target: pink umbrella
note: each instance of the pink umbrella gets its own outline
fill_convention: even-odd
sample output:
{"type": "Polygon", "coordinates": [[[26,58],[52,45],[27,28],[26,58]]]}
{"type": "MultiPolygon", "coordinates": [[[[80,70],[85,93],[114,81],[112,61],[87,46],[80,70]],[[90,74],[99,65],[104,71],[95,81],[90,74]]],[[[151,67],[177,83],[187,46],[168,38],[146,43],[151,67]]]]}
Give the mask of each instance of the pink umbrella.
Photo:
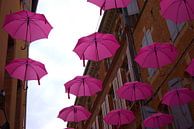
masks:
{"type": "Polygon", "coordinates": [[[192,101],[193,99],[194,101],[194,91],[191,90],[187,88],[181,88],[177,89],[174,89],[168,92],[164,95],[162,99],[162,103],[167,105],[170,106],[174,106],[186,104],[192,101]]]}
{"type": "Polygon", "coordinates": [[[160,113],[161,112],[157,113],[156,113],[150,116],[143,121],[145,127],[154,128],[158,128],[163,127],[167,125],[172,123],[173,119],[173,116],[168,114],[160,113]]]}
{"type": "Polygon", "coordinates": [[[80,58],[81,59],[85,60],[86,59],[95,61],[99,61],[109,57],[111,57],[115,54],[117,50],[120,46],[116,39],[114,35],[110,34],[96,33],[94,33],[85,37],[80,38],[78,41],[78,42],[73,51],[77,53],[80,58]]]}
{"type": "Polygon", "coordinates": [[[43,64],[40,62],[33,60],[29,58],[25,58],[23,59],[15,59],[10,62],[5,68],[10,75],[11,77],[16,78],[22,80],[38,80],[38,84],[40,85],[40,78],[41,78],[47,74],[47,72],[45,68],[44,64],[43,64]]]}
{"type": "Polygon", "coordinates": [[[100,7],[102,11],[103,8],[103,10],[107,10],[115,8],[123,8],[128,6],[132,0],[88,0],[88,2],[90,2],[100,7]]]}
{"type": "Polygon", "coordinates": [[[59,112],[58,117],[59,118],[65,121],[72,122],[79,122],[85,120],[89,118],[91,114],[88,110],[81,106],[69,106],[71,107],[67,107],[63,109],[59,112]]]}
{"type": "Polygon", "coordinates": [[[187,72],[192,76],[194,76],[194,57],[191,62],[187,68],[186,69],[187,72]]]}
{"type": "Polygon", "coordinates": [[[167,19],[169,19],[175,22],[176,23],[182,23],[188,21],[190,21],[194,19],[194,4],[193,0],[161,0],[160,4],[161,12],[162,16],[167,19]]]}
{"type": "Polygon", "coordinates": [[[141,49],[137,56],[136,55],[135,60],[141,67],[146,68],[159,68],[168,64],[172,63],[176,59],[178,55],[178,51],[172,44],[168,43],[154,43],[152,44],[142,48],[141,49]]]}
{"type": "Polygon", "coordinates": [[[132,101],[140,100],[144,100],[151,96],[153,93],[152,86],[146,83],[144,83],[136,81],[137,82],[130,82],[126,83],[121,87],[117,90],[117,94],[120,98],[132,101]]]}
{"type": "Polygon", "coordinates": [[[107,124],[116,125],[118,129],[119,129],[120,125],[128,124],[134,121],[135,120],[135,116],[134,116],[133,112],[132,112],[128,110],[122,109],[116,109],[118,110],[113,110],[107,114],[104,118],[104,120],[107,124]]]}
{"type": "Polygon", "coordinates": [[[91,96],[95,94],[97,92],[101,91],[102,89],[102,81],[100,80],[98,80],[94,78],[87,75],[83,76],[78,76],[64,84],[65,86],[66,92],[68,92],[68,98],[70,98],[69,93],[71,93],[77,96],[91,96]]]}
{"type": "Polygon", "coordinates": [[[35,13],[25,10],[17,12],[7,15],[5,18],[4,24],[3,25],[3,29],[7,32],[14,38],[23,40],[29,43],[36,40],[44,38],[48,38],[48,36],[52,28],[52,27],[49,23],[46,18],[43,14],[39,14],[35,13]]]}

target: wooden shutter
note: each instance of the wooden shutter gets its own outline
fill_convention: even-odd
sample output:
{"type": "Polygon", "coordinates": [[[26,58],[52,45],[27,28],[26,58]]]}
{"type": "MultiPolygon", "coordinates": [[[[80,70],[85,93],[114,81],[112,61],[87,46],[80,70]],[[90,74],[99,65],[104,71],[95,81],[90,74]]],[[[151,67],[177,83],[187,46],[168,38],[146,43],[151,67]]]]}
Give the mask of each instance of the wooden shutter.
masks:
{"type": "Polygon", "coordinates": [[[179,33],[183,27],[185,23],[177,24],[170,20],[166,20],[167,26],[171,37],[172,41],[174,41],[179,33]]]}

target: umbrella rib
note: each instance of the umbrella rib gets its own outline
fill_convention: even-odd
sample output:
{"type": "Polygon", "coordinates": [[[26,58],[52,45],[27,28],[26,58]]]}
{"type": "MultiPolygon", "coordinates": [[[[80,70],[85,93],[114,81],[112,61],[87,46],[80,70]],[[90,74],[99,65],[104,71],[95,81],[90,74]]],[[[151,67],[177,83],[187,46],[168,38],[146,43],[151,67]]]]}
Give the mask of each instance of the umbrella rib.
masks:
{"type": "MultiPolygon", "coordinates": [[[[90,85],[87,85],[90,95],[92,94],[92,92],[90,88],[89,89],[90,85]]],[[[86,82],[85,80],[85,84],[88,84],[87,80],[86,82]]]]}
{"type": "Polygon", "coordinates": [[[20,62],[23,64],[21,64],[17,67],[15,67],[15,69],[11,71],[11,74],[13,74],[17,69],[27,63],[25,62],[20,62]]]}
{"type": "Polygon", "coordinates": [[[47,35],[42,27],[34,21],[32,20],[31,19],[31,23],[36,25],[44,34],[47,38],[47,35]]]}
{"type": "Polygon", "coordinates": [[[29,66],[33,69],[36,74],[37,80],[40,80],[40,78],[35,68],[30,64],[27,65],[29,66]]]}
{"type": "Polygon", "coordinates": [[[144,95],[144,90],[143,92],[141,88],[138,88],[142,93],[145,98],[147,97],[145,93],[144,95]]]}
{"type": "Polygon", "coordinates": [[[157,50],[159,51],[165,55],[167,56],[165,57],[168,57],[172,62],[173,60],[170,56],[160,49],[157,50]]]}
{"type": "Polygon", "coordinates": [[[80,79],[81,83],[79,85],[77,92],[77,96],[79,96],[79,94],[80,88],[83,82],[83,80],[81,81],[80,79]]]}
{"type": "Polygon", "coordinates": [[[85,48],[83,51],[83,54],[82,52],[81,59],[83,56],[85,60],[86,59],[84,55],[85,53],[85,52],[91,44],[91,42],[89,42],[89,43],[85,48]]]}
{"type": "MultiPolygon", "coordinates": [[[[65,116],[64,120],[65,118],[65,121],[67,121],[67,117],[69,116],[72,111],[71,107],[70,110],[65,114],[68,114],[63,116],[65,116]]],[[[75,114],[74,113],[74,115],[75,115],[75,114]]]]}
{"type": "MultiPolygon", "coordinates": [[[[179,15],[178,16],[180,9],[181,3],[180,1],[178,8],[178,10],[176,16],[176,20],[177,20],[179,15]]],[[[177,23],[177,21],[175,22],[177,23]]],[[[176,26],[177,26],[177,25],[176,24],[176,26]]],[[[178,29],[178,31],[179,31],[179,30],[178,29]]]]}
{"type": "MultiPolygon", "coordinates": [[[[190,4],[186,2],[188,1],[186,1],[184,2],[186,9],[186,10],[188,14],[189,19],[191,22],[192,19],[189,12],[187,4],[188,5],[190,4]]],[[[191,11],[193,11],[192,8],[191,9],[190,7],[191,11]]]]}
{"type": "Polygon", "coordinates": [[[170,7],[171,6],[175,4],[177,4],[175,3],[180,1],[178,0],[177,1],[173,1],[164,11],[163,14],[167,13],[166,12],[170,7]]]}
{"type": "Polygon", "coordinates": [[[146,60],[149,56],[149,55],[153,53],[153,51],[151,50],[149,51],[148,52],[148,53],[144,59],[143,63],[142,64],[143,68],[144,66],[144,64],[146,60]]]}
{"type": "Polygon", "coordinates": [[[26,19],[22,19],[18,18],[20,19],[15,19],[8,22],[5,22],[7,23],[2,26],[4,27],[13,22],[18,21],[26,21],[26,19]]]}
{"type": "Polygon", "coordinates": [[[96,53],[96,57],[98,61],[100,60],[99,55],[97,44],[97,41],[95,39],[95,43],[96,53]]]}
{"type": "MultiPolygon", "coordinates": [[[[97,85],[96,83],[88,79],[87,80],[86,82],[89,83],[89,82],[94,84],[95,85],[99,86],[97,85]]],[[[99,88],[100,88],[101,87],[99,87],[99,88]]]]}
{"type": "Polygon", "coordinates": [[[186,1],[187,5],[187,8],[188,6],[194,15],[194,10],[193,9],[188,2],[189,1],[186,1]]]}
{"type": "Polygon", "coordinates": [[[20,27],[24,25],[26,22],[25,20],[24,22],[19,25],[14,33],[14,35],[19,31],[20,27]]]}
{"type": "Polygon", "coordinates": [[[31,29],[31,25],[29,23],[29,31],[30,35],[29,33],[30,41],[29,42],[33,41],[31,40],[32,36],[31,29]]]}
{"type": "Polygon", "coordinates": [[[105,45],[102,45],[106,48],[107,48],[108,51],[113,55],[113,54],[109,48],[105,45]]]}

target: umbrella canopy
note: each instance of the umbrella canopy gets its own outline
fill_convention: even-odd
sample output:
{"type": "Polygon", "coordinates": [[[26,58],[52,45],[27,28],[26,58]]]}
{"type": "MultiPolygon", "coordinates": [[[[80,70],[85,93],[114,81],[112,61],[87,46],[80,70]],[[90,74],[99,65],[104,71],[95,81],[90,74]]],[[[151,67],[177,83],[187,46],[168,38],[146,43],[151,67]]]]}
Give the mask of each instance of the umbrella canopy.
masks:
{"type": "Polygon", "coordinates": [[[66,129],[75,129],[73,128],[63,128],[66,129]]]}
{"type": "Polygon", "coordinates": [[[6,15],[3,26],[3,29],[10,34],[13,38],[23,40],[29,43],[36,40],[44,38],[48,38],[48,36],[52,28],[52,27],[49,23],[46,18],[43,14],[39,14],[35,13],[25,10],[13,13],[6,15]]]}
{"type": "Polygon", "coordinates": [[[47,72],[45,66],[45,65],[40,62],[33,60],[29,58],[23,58],[21,59],[15,59],[10,62],[5,68],[10,75],[11,77],[16,78],[22,80],[38,80],[39,86],[40,84],[40,82],[39,82],[41,78],[47,74],[47,72]]]}
{"type": "Polygon", "coordinates": [[[120,98],[125,99],[130,101],[143,100],[147,99],[149,97],[153,94],[152,86],[146,83],[144,83],[136,81],[137,82],[130,82],[126,83],[121,87],[117,90],[117,94],[120,98]]]}
{"type": "Polygon", "coordinates": [[[77,96],[91,96],[95,94],[97,92],[101,91],[102,89],[102,81],[94,78],[87,75],[83,76],[78,76],[64,84],[65,86],[66,92],[68,92],[68,99],[69,97],[69,93],[71,93],[77,96]]]}
{"type": "Polygon", "coordinates": [[[192,101],[193,99],[194,101],[194,91],[191,90],[187,88],[181,88],[177,89],[174,89],[168,92],[164,95],[162,99],[162,103],[167,105],[170,106],[174,106],[186,104],[192,101]]]}
{"type": "Polygon", "coordinates": [[[78,42],[73,51],[78,54],[77,55],[81,58],[80,59],[86,60],[85,59],[89,60],[98,61],[99,61],[109,57],[111,57],[115,54],[117,50],[120,46],[114,35],[110,34],[98,33],[94,33],[85,37],[80,38],[78,41],[78,42]]]}
{"type": "Polygon", "coordinates": [[[172,44],[168,43],[154,43],[152,44],[142,48],[141,49],[137,56],[136,55],[135,60],[141,67],[146,68],[159,68],[168,64],[172,63],[176,59],[178,55],[178,51],[172,44]]]}
{"type": "Polygon", "coordinates": [[[134,121],[135,120],[135,116],[134,116],[133,112],[129,111],[130,110],[120,109],[116,109],[118,110],[113,110],[107,114],[104,118],[104,120],[107,124],[116,125],[118,129],[120,126],[121,125],[128,124],[134,121]]]}
{"type": "Polygon", "coordinates": [[[100,7],[102,11],[103,8],[103,10],[107,10],[115,8],[123,8],[128,6],[132,0],[87,0],[87,1],[96,5],[100,7]]]}
{"type": "Polygon", "coordinates": [[[188,21],[190,21],[194,19],[194,4],[193,0],[161,0],[160,4],[161,12],[161,13],[164,18],[169,19],[173,21],[178,24],[181,23],[188,21]]]}
{"type": "Polygon", "coordinates": [[[81,106],[69,106],[71,107],[67,107],[63,109],[59,112],[58,117],[59,118],[65,121],[72,122],[79,122],[85,120],[89,118],[91,114],[88,110],[81,106]]]}
{"type": "Polygon", "coordinates": [[[145,127],[154,128],[158,128],[163,127],[167,125],[172,123],[173,119],[173,116],[168,114],[160,113],[161,112],[157,113],[156,113],[150,116],[143,121],[143,123],[145,127]]]}
{"type": "Polygon", "coordinates": [[[192,76],[194,76],[194,59],[192,59],[191,63],[189,65],[186,69],[187,72],[192,76]]]}

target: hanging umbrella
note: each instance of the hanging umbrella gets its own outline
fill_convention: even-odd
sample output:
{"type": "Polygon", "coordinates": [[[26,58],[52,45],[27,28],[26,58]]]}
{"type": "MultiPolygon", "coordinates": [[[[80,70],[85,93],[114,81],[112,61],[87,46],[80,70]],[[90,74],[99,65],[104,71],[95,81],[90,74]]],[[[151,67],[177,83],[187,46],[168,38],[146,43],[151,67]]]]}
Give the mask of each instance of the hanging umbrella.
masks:
{"type": "Polygon", "coordinates": [[[67,107],[63,109],[59,112],[58,117],[59,118],[65,121],[72,122],[79,122],[85,120],[87,120],[90,116],[91,114],[88,110],[81,106],[69,106],[71,107],[67,107]]]}
{"type": "Polygon", "coordinates": [[[156,113],[150,116],[143,121],[143,123],[145,127],[154,128],[160,128],[172,123],[173,121],[173,116],[168,114],[160,113],[161,112],[157,113],[156,113]]]}
{"type": "Polygon", "coordinates": [[[102,9],[105,10],[107,10],[115,8],[124,8],[128,6],[132,0],[87,0],[87,1],[96,5],[101,8],[100,13],[101,14],[102,9]]]}
{"type": "Polygon", "coordinates": [[[128,124],[133,122],[135,120],[135,116],[134,116],[133,112],[129,111],[130,110],[120,109],[116,109],[118,110],[113,110],[107,114],[104,118],[104,120],[107,124],[116,125],[118,129],[119,129],[120,125],[128,124]]]}
{"type": "Polygon", "coordinates": [[[177,89],[174,89],[168,92],[164,95],[162,99],[162,103],[165,104],[169,106],[176,106],[186,104],[192,101],[193,99],[194,101],[194,91],[191,90],[187,88],[181,88],[177,89]]]}
{"type": "Polygon", "coordinates": [[[25,58],[21,59],[15,59],[10,62],[5,68],[10,75],[11,77],[16,78],[22,80],[38,80],[38,84],[40,85],[40,79],[47,74],[46,68],[45,68],[44,64],[43,64],[40,62],[33,60],[29,58],[25,58]]]}
{"type": "Polygon", "coordinates": [[[80,38],[78,41],[78,42],[73,51],[76,52],[79,57],[84,61],[86,59],[95,61],[99,61],[109,57],[111,57],[115,54],[117,50],[120,46],[114,35],[110,34],[98,33],[94,33],[85,37],[80,38]]]}
{"type": "Polygon", "coordinates": [[[43,14],[39,14],[35,13],[25,10],[13,13],[6,15],[3,26],[3,29],[10,34],[13,38],[23,40],[29,43],[36,40],[44,38],[48,38],[48,36],[52,28],[52,27],[49,23],[46,18],[43,14]]]}
{"type": "Polygon", "coordinates": [[[102,81],[100,80],[98,80],[94,78],[87,75],[83,76],[78,76],[64,84],[65,86],[66,92],[68,92],[68,98],[70,98],[69,93],[71,93],[77,96],[91,96],[95,94],[97,92],[101,91],[102,89],[102,81]]]}
{"type": "Polygon", "coordinates": [[[137,82],[130,82],[126,83],[121,87],[117,90],[117,94],[120,98],[125,99],[130,101],[143,100],[147,99],[149,97],[153,94],[152,86],[148,84],[136,81],[137,82]]]}
{"type": "Polygon", "coordinates": [[[190,21],[194,19],[194,4],[193,0],[161,0],[160,4],[161,12],[161,13],[164,18],[169,19],[173,21],[178,24],[181,23],[188,21],[190,21]]]}
{"type": "Polygon", "coordinates": [[[146,68],[159,68],[168,64],[172,63],[176,59],[178,55],[178,51],[172,44],[168,43],[154,43],[152,44],[142,48],[141,49],[137,56],[136,55],[135,60],[141,67],[146,68]]]}
{"type": "Polygon", "coordinates": [[[187,68],[186,69],[187,72],[192,76],[194,76],[194,57],[191,62],[187,68]]]}

